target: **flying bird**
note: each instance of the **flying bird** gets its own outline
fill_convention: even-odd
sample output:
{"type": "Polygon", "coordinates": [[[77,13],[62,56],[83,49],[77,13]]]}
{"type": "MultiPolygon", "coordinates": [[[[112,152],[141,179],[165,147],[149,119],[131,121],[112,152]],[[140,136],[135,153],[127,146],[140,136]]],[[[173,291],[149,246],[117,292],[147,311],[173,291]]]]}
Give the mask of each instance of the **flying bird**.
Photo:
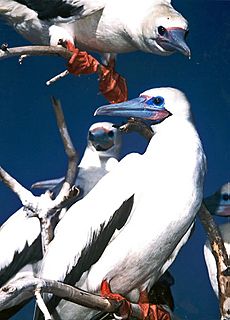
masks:
{"type": "Polygon", "coordinates": [[[146,52],[161,55],[169,55],[175,52],[179,52],[190,57],[190,50],[185,41],[188,30],[188,24],[185,18],[177,11],[173,7],[170,0],[145,0],[141,2],[129,0],[45,0],[41,1],[33,0],[0,0],[0,15],[22,35],[32,43],[56,46],[60,43],[65,43],[68,49],[75,52],[69,62],[69,71],[75,74],[99,72],[100,76],[100,89],[111,103],[127,100],[127,89],[123,79],[114,70],[114,59],[116,54],[140,50],[146,52]],[[103,57],[103,65],[99,65],[98,61],[82,50],[88,50],[100,53],[103,57]]]}
{"type": "MultiPolygon", "coordinates": [[[[26,210],[22,208],[15,213],[4,223],[0,229],[0,245],[2,254],[0,260],[0,287],[13,280],[19,278],[37,274],[39,269],[39,262],[43,257],[40,228],[40,223],[38,217],[28,217],[26,210]]],[[[85,196],[103,176],[117,164],[121,146],[121,134],[118,129],[114,128],[112,123],[108,122],[99,122],[93,124],[89,129],[87,139],[87,146],[79,166],[78,175],[75,182],[76,186],[81,189],[81,199],[85,196]]],[[[48,187],[52,189],[56,187],[57,181],[53,180],[43,183],[37,183],[41,187],[48,187]]],[[[59,220],[66,213],[64,208],[58,216],[53,219],[52,227],[54,229],[59,220]]],[[[9,315],[20,309],[21,303],[18,308],[10,309],[18,303],[13,300],[7,311],[9,315]]],[[[58,179],[59,184],[55,191],[57,195],[65,178],[58,179]]],[[[6,312],[0,310],[0,317],[1,319],[6,312]]]]}
{"type": "MultiPolygon", "coordinates": [[[[72,205],[56,228],[55,237],[51,242],[43,260],[40,274],[42,278],[57,280],[79,287],[85,290],[118,300],[125,298],[134,303],[141,302],[152,286],[168,268],[172,263],[183,244],[187,241],[203,197],[203,182],[206,169],[206,161],[200,139],[192,121],[189,102],[181,91],[173,88],[156,88],[145,91],[136,99],[118,104],[103,106],[96,110],[95,115],[103,115],[133,117],[150,120],[155,134],[150,141],[146,150],[143,154],[131,153],[126,156],[106,175],[99,182],[83,199],[72,205]]],[[[54,319],[89,319],[96,312],[88,309],[54,297],[49,297],[47,305],[54,319]]],[[[129,314],[128,301],[119,314],[129,314]]],[[[149,310],[155,310],[153,305],[143,312],[145,318],[149,310]]]]}
{"type": "Polygon", "coordinates": [[[230,182],[229,182],[220,187],[215,193],[210,196],[205,198],[204,201],[205,204],[209,210],[211,214],[215,215],[224,216],[230,216],[230,182]]]}

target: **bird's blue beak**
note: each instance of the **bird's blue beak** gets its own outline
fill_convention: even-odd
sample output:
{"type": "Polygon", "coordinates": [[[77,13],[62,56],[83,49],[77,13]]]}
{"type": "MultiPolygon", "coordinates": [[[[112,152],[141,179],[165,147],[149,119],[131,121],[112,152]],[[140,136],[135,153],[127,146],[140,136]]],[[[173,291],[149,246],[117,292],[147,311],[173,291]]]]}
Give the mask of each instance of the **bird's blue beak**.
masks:
{"type": "Polygon", "coordinates": [[[116,104],[107,105],[100,107],[95,111],[94,115],[106,115],[111,116],[128,117],[139,118],[145,120],[151,120],[154,122],[160,122],[171,114],[163,106],[159,106],[153,105],[148,102],[152,99],[149,97],[141,96],[131,100],[116,104]]]}
{"type": "Polygon", "coordinates": [[[165,34],[161,36],[156,40],[159,45],[164,49],[171,52],[176,51],[180,52],[186,56],[191,57],[191,52],[188,46],[185,41],[186,33],[187,35],[187,30],[185,30],[181,28],[167,28],[165,34]]]}

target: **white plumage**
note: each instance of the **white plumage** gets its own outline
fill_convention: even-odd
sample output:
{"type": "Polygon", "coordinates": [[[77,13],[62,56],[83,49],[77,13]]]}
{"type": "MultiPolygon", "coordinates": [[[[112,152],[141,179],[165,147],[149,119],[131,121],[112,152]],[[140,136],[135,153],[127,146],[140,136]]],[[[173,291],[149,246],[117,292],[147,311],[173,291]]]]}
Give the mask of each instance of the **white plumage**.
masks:
{"type": "MultiPolygon", "coordinates": [[[[117,164],[120,155],[121,143],[121,132],[115,128],[114,128],[112,123],[108,122],[96,122],[89,128],[87,140],[87,145],[84,153],[80,163],[78,167],[78,172],[77,177],[75,182],[75,186],[79,187],[81,191],[81,197],[84,197],[95,185],[99,180],[117,164]]],[[[56,187],[61,187],[64,177],[61,178],[43,181],[38,182],[32,185],[33,188],[42,188],[52,190],[56,187]]]]}
{"type": "MultiPolygon", "coordinates": [[[[101,180],[89,194],[70,208],[57,227],[55,237],[51,243],[43,262],[41,277],[64,281],[78,286],[92,292],[99,292],[102,281],[106,279],[109,283],[113,292],[117,292],[125,296],[135,303],[138,299],[140,291],[148,289],[172,263],[181,247],[187,240],[196,214],[201,204],[203,193],[203,180],[205,172],[205,157],[200,140],[192,121],[189,104],[183,93],[176,89],[170,88],[158,88],[145,91],[139,98],[129,102],[101,107],[95,113],[100,114],[134,116],[160,122],[154,126],[155,134],[151,140],[144,154],[131,153],[120,161],[118,165],[105,176],[101,180]]],[[[85,319],[90,316],[87,309],[61,301],[54,314],[54,318],[71,319],[75,316],[79,319],[85,319]]]]}
{"type": "MultiPolygon", "coordinates": [[[[38,217],[28,217],[24,208],[21,208],[10,217],[0,228],[0,246],[1,250],[0,265],[0,288],[9,281],[26,276],[38,274],[39,266],[38,261],[42,259],[42,250],[40,230],[40,223],[38,217]]],[[[92,125],[88,131],[87,144],[86,150],[80,163],[78,175],[75,183],[82,190],[81,197],[84,197],[105,174],[118,163],[118,159],[121,146],[121,133],[109,122],[99,122],[92,125]]],[[[54,188],[57,181],[53,180],[48,183],[38,183],[39,186],[54,188]]],[[[17,304],[17,301],[12,301],[11,305],[8,305],[7,308],[17,304]]],[[[64,215],[65,211],[64,208],[58,218],[64,215]]],[[[54,228],[59,219],[56,219],[52,227],[54,228]]],[[[59,192],[61,186],[59,186],[59,192]]],[[[61,183],[59,178],[60,185],[61,183]]]]}
{"type": "Polygon", "coordinates": [[[139,50],[161,55],[167,55],[178,51],[190,57],[190,51],[185,42],[185,37],[188,29],[188,25],[186,19],[172,7],[170,0],[145,0],[141,2],[129,0],[97,0],[93,1],[85,0],[45,0],[41,1],[31,0],[0,0],[0,15],[21,34],[32,43],[57,45],[60,39],[70,41],[81,49],[95,51],[104,54],[105,61],[117,53],[121,53],[139,50]]]}

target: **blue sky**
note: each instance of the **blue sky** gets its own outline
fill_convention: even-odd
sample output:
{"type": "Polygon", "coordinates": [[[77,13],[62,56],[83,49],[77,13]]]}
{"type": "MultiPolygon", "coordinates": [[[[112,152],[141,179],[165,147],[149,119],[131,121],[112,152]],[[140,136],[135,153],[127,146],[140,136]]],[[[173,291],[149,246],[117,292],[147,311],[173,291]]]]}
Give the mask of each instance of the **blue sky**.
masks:
{"type": "MultiPolygon", "coordinates": [[[[93,117],[94,110],[99,106],[108,102],[98,92],[97,75],[75,77],[71,75],[49,87],[45,84],[47,80],[65,69],[65,61],[58,57],[28,57],[22,65],[18,65],[17,57],[0,61],[0,100],[1,104],[0,129],[0,165],[28,188],[35,181],[64,175],[67,163],[55,121],[50,99],[53,95],[61,100],[66,119],[72,139],[80,155],[84,151],[87,130],[93,122],[102,120],[111,121],[113,118],[93,117]]],[[[188,43],[192,52],[192,59],[188,59],[180,54],[164,57],[138,52],[117,56],[117,70],[127,79],[130,99],[135,97],[147,88],[163,86],[174,86],[185,92],[191,103],[196,126],[202,140],[208,161],[208,170],[205,183],[205,195],[209,195],[230,179],[229,167],[230,157],[229,147],[230,103],[229,79],[230,75],[230,24],[228,15],[230,8],[230,1],[191,1],[174,0],[173,5],[189,20],[189,30],[188,43]]],[[[205,233],[197,220],[196,229],[192,237],[182,250],[171,269],[175,279],[173,290],[176,306],[176,311],[182,319],[195,320],[215,320],[218,316],[217,301],[209,285],[202,254],[202,247],[205,240],[205,233]]],[[[20,206],[20,202],[15,195],[2,184],[0,184],[0,224],[20,206]]],[[[11,28],[0,21],[0,43],[6,42],[11,47],[29,44],[11,28]]],[[[132,151],[144,152],[146,142],[135,134],[130,134],[124,137],[123,155],[132,151]]],[[[13,319],[32,319],[28,310],[17,316],[13,319]]],[[[122,119],[113,119],[119,123],[122,119]]],[[[221,223],[226,221],[219,219],[221,223]]]]}

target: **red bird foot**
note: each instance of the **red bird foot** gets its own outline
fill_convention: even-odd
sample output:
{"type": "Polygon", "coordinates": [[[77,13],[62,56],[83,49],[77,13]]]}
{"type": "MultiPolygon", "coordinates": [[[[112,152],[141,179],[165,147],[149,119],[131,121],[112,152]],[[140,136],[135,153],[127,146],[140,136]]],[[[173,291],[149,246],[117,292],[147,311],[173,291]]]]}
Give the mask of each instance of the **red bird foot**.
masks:
{"type": "Polygon", "coordinates": [[[98,72],[99,74],[99,90],[110,103],[117,103],[122,102],[127,100],[128,96],[128,92],[126,83],[125,79],[115,72],[114,66],[109,66],[107,67],[102,65],[93,57],[85,51],[80,51],[77,47],[76,49],[74,45],[71,41],[66,41],[65,46],[70,51],[74,53],[68,62],[68,71],[75,75],[86,74],[90,74],[98,72]]]}
{"type": "Polygon", "coordinates": [[[148,295],[146,291],[142,291],[140,294],[139,303],[138,303],[143,314],[143,319],[146,320],[171,320],[171,318],[168,312],[161,307],[160,305],[150,304],[149,302],[148,295]]]}
{"type": "Polygon", "coordinates": [[[119,312],[118,317],[120,317],[123,319],[129,319],[131,314],[130,302],[125,299],[122,295],[114,293],[112,293],[108,282],[106,281],[108,280],[103,280],[101,286],[101,295],[106,298],[114,300],[118,302],[122,301],[122,303],[118,311],[119,312]]]}
{"type": "Polygon", "coordinates": [[[118,103],[126,101],[128,98],[128,92],[127,88],[126,81],[122,76],[115,72],[114,68],[111,66],[106,67],[100,64],[98,68],[99,72],[99,89],[100,91],[110,103],[118,103]]]}

